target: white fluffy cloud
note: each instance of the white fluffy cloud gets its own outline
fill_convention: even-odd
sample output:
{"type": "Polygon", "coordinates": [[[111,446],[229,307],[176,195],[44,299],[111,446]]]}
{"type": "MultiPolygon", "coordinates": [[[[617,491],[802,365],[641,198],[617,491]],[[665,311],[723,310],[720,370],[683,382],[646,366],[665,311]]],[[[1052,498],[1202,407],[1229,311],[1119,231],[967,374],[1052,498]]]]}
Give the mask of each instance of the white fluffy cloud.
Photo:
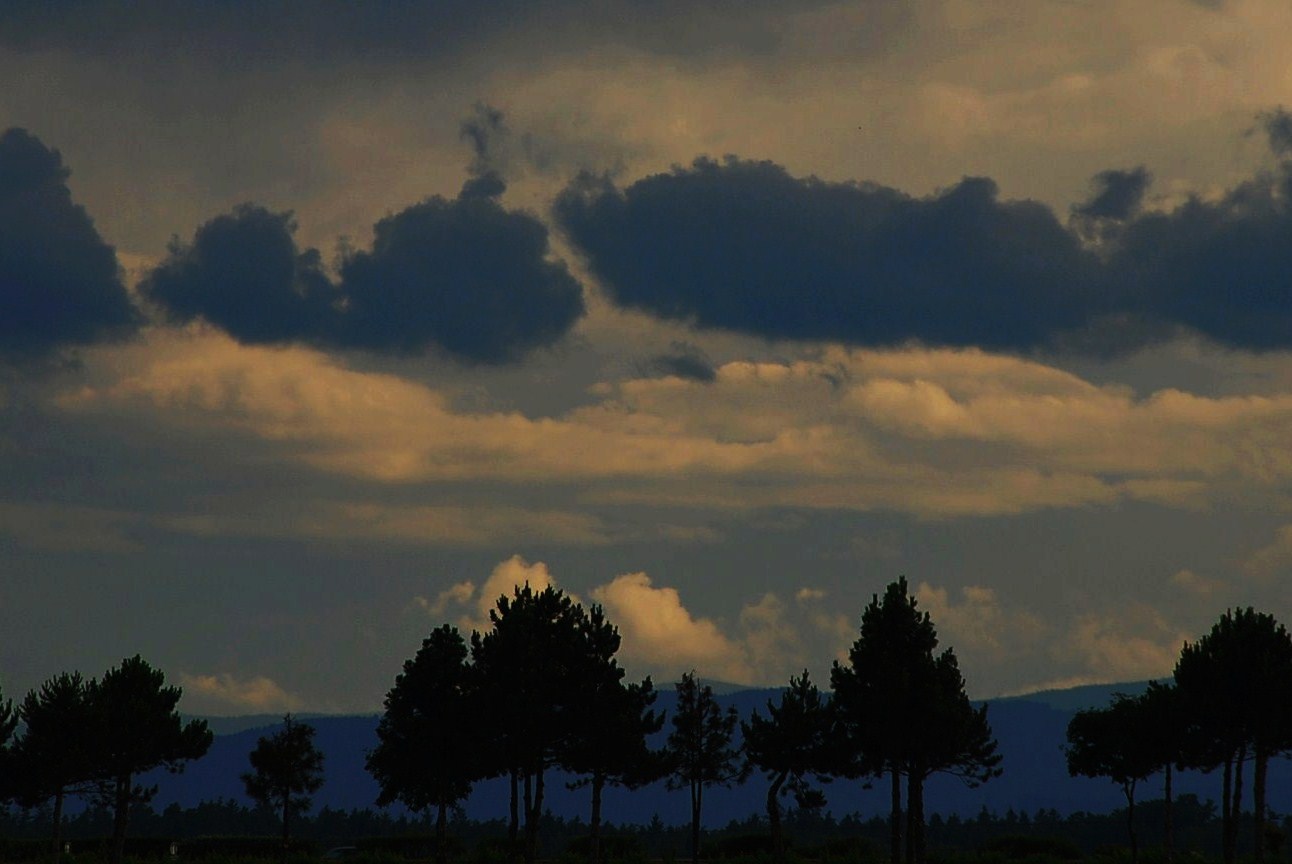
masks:
{"type": "MultiPolygon", "coordinates": [[[[635,674],[652,674],[669,683],[693,668],[703,677],[740,684],[779,685],[808,665],[819,665],[842,653],[851,629],[846,617],[824,609],[824,591],[801,589],[796,603],[787,603],[774,593],[767,593],[735,610],[731,623],[691,612],[676,588],[657,584],[645,572],[624,573],[588,591],[589,601],[600,605],[621,634],[620,660],[635,674]]],[[[489,628],[488,614],[498,596],[528,582],[535,590],[558,585],[544,562],[529,562],[517,554],[497,565],[480,588],[470,579],[441,590],[434,598],[415,596],[413,603],[436,621],[456,617],[456,625],[465,630],[489,628]]],[[[580,598],[566,591],[577,602],[580,598]]]]}
{"type": "Polygon", "coordinates": [[[603,606],[609,619],[620,627],[624,659],[650,668],[665,668],[682,671],[695,667],[702,676],[749,684],[755,677],[742,646],[725,634],[712,619],[694,617],[685,607],[677,590],[669,587],[656,587],[646,573],[630,573],[621,575],[590,592],[591,598],[603,606]]]}
{"type": "Polygon", "coordinates": [[[545,563],[540,561],[531,563],[519,555],[514,555],[495,566],[478,590],[476,584],[470,580],[459,582],[438,593],[433,602],[422,596],[414,597],[414,602],[434,618],[460,613],[456,626],[464,632],[489,630],[489,614],[502,596],[511,597],[516,590],[527,585],[537,593],[549,587],[557,587],[545,563]]]}

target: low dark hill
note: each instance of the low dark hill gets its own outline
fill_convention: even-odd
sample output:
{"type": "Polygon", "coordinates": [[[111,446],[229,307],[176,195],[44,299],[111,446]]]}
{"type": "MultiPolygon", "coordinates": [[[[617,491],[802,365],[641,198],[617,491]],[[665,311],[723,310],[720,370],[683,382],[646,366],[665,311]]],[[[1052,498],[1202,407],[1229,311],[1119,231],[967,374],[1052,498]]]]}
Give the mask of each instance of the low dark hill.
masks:
{"type": "MultiPolygon", "coordinates": [[[[1067,722],[1078,708],[1105,704],[1113,691],[1135,692],[1143,690],[1143,683],[1082,688],[994,700],[988,714],[1004,758],[1004,775],[977,789],[968,789],[955,778],[935,777],[927,788],[926,812],[974,816],[984,807],[997,813],[1053,809],[1064,815],[1077,811],[1106,812],[1125,805],[1119,789],[1108,781],[1068,777],[1062,750],[1067,722]]],[[[239,730],[217,735],[209,754],[178,776],[160,772],[145,780],[161,787],[154,806],[161,808],[174,801],[186,807],[203,800],[230,799],[245,801],[240,775],[249,769],[248,756],[260,736],[274,729],[271,718],[221,718],[216,730],[239,730]],[[262,722],[247,729],[243,722],[262,722]]],[[[364,769],[365,752],[375,745],[376,716],[315,716],[308,719],[317,729],[317,744],[326,755],[327,782],[315,797],[316,805],[348,810],[373,807],[378,789],[364,769]]],[[[682,824],[690,818],[686,792],[670,792],[660,783],[637,791],[607,790],[603,816],[614,822],[646,823],[657,813],[666,824],[682,824]]],[[[763,810],[766,785],[757,774],[743,786],[729,790],[715,789],[707,794],[704,814],[707,825],[718,826],[763,810]]],[[[866,816],[887,812],[887,785],[865,790],[861,782],[839,780],[825,787],[831,810],[837,815],[856,811],[866,816]]],[[[468,816],[479,819],[506,818],[508,789],[504,780],[479,783],[467,803],[468,816]]],[[[559,816],[587,818],[588,791],[566,789],[570,777],[558,774],[547,782],[548,807],[559,816]]],[[[1292,764],[1278,759],[1269,770],[1270,807],[1281,812],[1292,806],[1292,764]]],[[[1176,777],[1176,794],[1195,793],[1203,800],[1219,798],[1219,778],[1186,771],[1176,777]]],[[[744,718],[779,693],[775,690],[743,690],[718,696],[721,703],[735,705],[744,718]]],[[[1144,800],[1161,796],[1159,778],[1143,786],[1138,795],[1144,800]]],[[[662,692],[656,707],[672,712],[673,692],[662,692]]]]}

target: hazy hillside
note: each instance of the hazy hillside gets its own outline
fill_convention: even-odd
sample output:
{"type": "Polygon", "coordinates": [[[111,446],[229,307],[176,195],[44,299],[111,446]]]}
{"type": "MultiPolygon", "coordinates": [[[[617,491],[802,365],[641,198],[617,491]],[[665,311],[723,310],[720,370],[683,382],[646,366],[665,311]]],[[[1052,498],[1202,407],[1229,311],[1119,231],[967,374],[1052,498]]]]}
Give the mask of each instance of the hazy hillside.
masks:
{"type": "MultiPolygon", "coordinates": [[[[1119,790],[1110,782],[1068,777],[1062,751],[1066,726],[1076,707],[1104,704],[1113,691],[1139,692],[1142,682],[1047,692],[992,701],[989,716],[1004,758],[1004,776],[980,788],[968,789],[954,778],[936,777],[927,789],[928,813],[974,815],[983,807],[996,811],[1053,808],[1064,814],[1079,810],[1105,812],[1124,805],[1119,790]]],[[[157,807],[175,801],[187,806],[204,799],[229,798],[244,800],[239,775],[248,769],[247,754],[278,718],[220,718],[216,730],[239,730],[218,734],[209,755],[178,776],[159,773],[147,781],[160,785],[157,807]]],[[[376,716],[311,716],[318,731],[317,743],[326,755],[327,782],[316,798],[316,805],[347,809],[372,807],[378,789],[363,767],[366,751],[375,744],[376,716]]],[[[661,783],[631,793],[608,789],[603,807],[607,820],[646,822],[656,813],[669,824],[688,820],[687,795],[668,792],[661,783]]],[[[705,822],[716,826],[761,810],[766,787],[762,779],[755,775],[745,786],[730,790],[715,789],[706,797],[705,822]]],[[[887,810],[887,787],[865,790],[860,782],[839,781],[825,787],[832,811],[837,814],[858,811],[868,814],[887,810]]],[[[467,804],[468,815],[479,818],[504,817],[508,794],[504,780],[479,783],[467,804]]],[[[565,816],[585,815],[588,792],[568,790],[565,785],[570,778],[557,775],[547,784],[549,805],[554,812],[565,816]]],[[[1270,803],[1275,810],[1284,809],[1292,798],[1292,766],[1284,759],[1270,766],[1270,803]]],[[[1177,776],[1176,793],[1194,792],[1202,798],[1218,798],[1218,779],[1190,771],[1177,776]]],[[[774,690],[744,690],[719,696],[721,703],[735,705],[744,717],[778,693],[774,690]]],[[[665,690],[656,705],[666,711],[673,709],[674,693],[665,690]]],[[[1140,792],[1145,800],[1159,795],[1155,779],[1140,792]]]]}

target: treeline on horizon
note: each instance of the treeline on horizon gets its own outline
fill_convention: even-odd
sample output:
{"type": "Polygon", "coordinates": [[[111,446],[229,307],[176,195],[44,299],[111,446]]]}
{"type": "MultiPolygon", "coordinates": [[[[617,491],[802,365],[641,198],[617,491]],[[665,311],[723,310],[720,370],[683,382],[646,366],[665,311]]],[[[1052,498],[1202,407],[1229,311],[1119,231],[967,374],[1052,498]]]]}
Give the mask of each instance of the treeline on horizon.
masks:
{"type": "MultiPolygon", "coordinates": [[[[998,852],[1008,859],[1039,853],[1060,857],[1112,853],[1124,846],[1127,809],[1103,813],[1075,812],[1065,816],[1054,810],[992,812],[985,808],[973,817],[931,813],[927,828],[932,859],[940,852],[998,852]]],[[[174,803],[159,811],[142,804],[132,817],[132,838],[140,838],[142,849],[164,850],[177,841],[181,858],[205,842],[216,848],[223,841],[273,837],[280,827],[280,814],[271,807],[246,805],[230,799],[203,802],[186,808],[174,803]]],[[[403,857],[422,857],[435,846],[434,825],[426,818],[371,809],[346,810],[326,807],[298,818],[294,842],[296,849],[318,851],[343,845],[403,857]]],[[[853,813],[837,817],[827,812],[790,807],[783,816],[788,848],[798,857],[843,857],[847,849],[855,859],[878,863],[887,857],[888,817],[853,813]]],[[[619,860],[639,853],[648,858],[677,858],[689,851],[689,825],[667,825],[656,815],[639,822],[605,823],[606,857],[619,860]]],[[[1187,793],[1175,801],[1175,827],[1180,848],[1210,857],[1220,857],[1220,823],[1216,805],[1187,793]]],[[[46,849],[53,813],[47,808],[0,811],[0,836],[11,842],[0,841],[0,860],[31,860],[30,850],[46,849]]],[[[720,828],[706,829],[702,853],[708,859],[771,851],[766,814],[752,814],[720,828]]],[[[449,820],[450,847],[466,858],[484,860],[502,848],[497,841],[506,833],[505,819],[469,819],[461,808],[454,808],[449,820]]],[[[112,830],[112,810],[93,805],[67,818],[62,834],[74,852],[99,849],[112,830]]],[[[542,819],[543,857],[586,851],[589,827],[585,819],[556,817],[549,810],[542,819]]],[[[1137,804],[1135,821],[1146,842],[1160,843],[1164,801],[1159,798],[1137,804]]],[[[1279,820],[1271,837],[1276,855],[1292,827],[1292,814],[1279,820]]],[[[260,846],[278,852],[270,842],[260,846]]],[[[1251,852],[1244,842],[1239,852],[1251,852]]]]}
{"type": "MultiPolygon", "coordinates": [[[[724,711],[693,671],[681,677],[671,718],[656,711],[653,681],[628,682],[616,659],[621,636],[597,604],[585,608],[557,589],[522,587],[496,601],[487,631],[464,636],[448,623],[432,631],[389,689],[367,766],[380,788],[377,806],[399,802],[434,825],[433,856],[444,863],[457,847],[449,836],[450,818],[480,779],[505,778],[510,784],[509,814],[500,840],[507,859],[534,862],[553,823],[544,806],[545,782],[553,768],[575,775],[590,794],[585,857],[602,860],[601,796],[609,784],[633,789],[660,780],[690,796],[689,853],[696,862],[704,851],[700,828],[705,793],[762,773],[766,781],[767,850],[779,859],[787,854],[783,798],[792,800],[793,823],[825,825],[823,784],[841,781],[883,785],[891,791],[889,815],[863,824],[883,824],[889,864],[926,864],[929,842],[942,843],[952,819],[925,819],[924,784],[936,772],[957,776],[972,788],[1000,776],[1003,767],[985,706],[973,707],[953,649],[942,650],[929,613],[919,610],[903,576],[870,600],[846,662],[834,662],[825,693],[802,672],[774,700],[742,722],[733,706],[724,711]],[[670,728],[663,748],[648,743],[668,720],[670,728]]],[[[1250,609],[1225,612],[1207,635],[1184,646],[1171,684],[1152,684],[1142,695],[1118,694],[1108,707],[1077,712],[1068,729],[1067,763],[1071,774],[1108,778],[1123,788],[1132,863],[1138,854],[1137,787],[1156,773],[1164,777],[1160,832],[1165,860],[1171,862],[1184,818],[1170,793],[1174,768],[1221,769],[1219,847],[1226,864],[1237,856],[1245,764],[1251,763],[1252,852],[1259,863],[1279,842],[1264,795],[1268,759],[1292,750],[1292,637],[1272,617],[1250,609]]],[[[133,782],[138,775],[161,766],[176,770],[206,752],[212,736],[204,721],[182,722],[175,708],[181,692],[137,656],[93,680],[68,672],[52,678],[14,707],[0,700],[0,797],[29,809],[53,805],[48,824],[54,864],[60,855],[66,796],[80,796],[112,812],[111,862],[121,862],[132,811],[141,818],[154,792],[133,782]]],[[[243,779],[249,797],[277,814],[284,859],[323,779],[322,755],[313,744],[314,728],[287,715],[282,729],[259,740],[243,779]]]]}

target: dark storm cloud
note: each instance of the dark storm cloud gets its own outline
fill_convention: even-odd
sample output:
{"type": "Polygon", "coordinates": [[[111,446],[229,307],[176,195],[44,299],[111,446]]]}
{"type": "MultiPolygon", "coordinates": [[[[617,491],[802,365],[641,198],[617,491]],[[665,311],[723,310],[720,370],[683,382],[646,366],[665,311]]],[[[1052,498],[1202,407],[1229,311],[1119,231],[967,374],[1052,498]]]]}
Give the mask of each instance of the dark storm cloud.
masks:
{"type": "Polygon", "coordinates": [[[1223,345],[1254,350],[1292,349],[1292,180],[1285,171],[1257,178],[1234,189],[1215,202],[1194,197],[1171,212],[1145,214],[1122,227],[1111,240],[1107,263],[1109,278],[1117,282],[1131,314],[1156,327],[1178,325],[1188,327],[1223,345]]]}
{"type": "MultiPolygon", "coordinates": [[[[907,341],[1021,351],[1043,348],[1098,354],[1121,353],[1189,329],[1225,346],[1259,351],[1292,348],[1292,159],[1210,201],[1195,197],[1168,213],[1141,211],[1150,176],[1144,168],[1105,171],[1094,177],[1092,198],[1073,208],[1071,229],[1034,201],[1001,201],[991,180],[971,178],[928,198],[915,198],[886,187],[792,177],[779,165],[728,158],[720,163],[704,159],[619,189],[607,180],[582,177],[560,194],[554,212],[615,303],[706,328],[721,328],[775,338],[803,338],[881,347],[907,341]]],[[[1275,154],[1288,155],[1292,121],[1282,110],[1261,116],[1275,154]]]]}
{"type": "Polygon", "coordinates": [[[1266,134],[1270,148],[1275,155],[1281,158],[1292,157],[1292,116],[1281,106],[1271,111],[1261,114],[1259,118],[1266,134]]]}
{"type": "Polygon", "coordinates": [[[51,149],[25,130],[13,128],[0,135],[0,360],[19,362],[47,358],[65,348],[124,337],[136,329],[137,315],[124,288],[114,250],[101,239],[86,211],[73,201],[66,182],[70,173],[57,150],[51,149]]]}
{"type": "Polygon", "coordinates": [[[547,229],[536,219],[526,213],[507,211],[490,198],[461,196],[453,201],[435,197],[376,223],[373,250],[352,255],[340,269],[346,303],[341,340],[356,347],[385,352],[416,353],[434,345],[467,360],[489,363],[515,360],[528,351],[558,341],[584,312],[581,287],[562,264],[549,261],[547,229]]]}
{"type": "Polygon", "coordinates": [[[645,365],[645,373],[654,375],[674,376],[689,380],[706,383],[716,380],[717,374],[713,363],[699,347],[686,342],[673,342],[670,352],[653,357],[645,365]]]}
{"type": "MultiPolygon", "coordinates": [[[[619,43],[671,55],[694,55],[727,48],[750,53],[771,50],[780,40],[777,19],[786,12],[787,3],[768,0],[551,0],[545,2],[453,0],[359,4],[341,0],[285,0],[281,2],[174,0],[88,0],[54,3],[43,0],[9,0],[0,6],[0,44],[23,50],[63,50],[111,54],[134,54],[140,51],[172,51],[199,44],[202,50],[190,62],[228,63],[232,57],[328,57],[331,62],[397,63],[426,59],[439,62],[501,34],[514,34],[538,50],[550,48],[553,43],[619,43]]],[[[829,0],[796,0],[789,9],[802,9],[825,5],[829,0]]]]}
{"type": "Polygon", "coordinates": [[[237,340],[248,343],[268,343],[317,338],[330,328],[337,298],[335,289],[322,269],[318,251],[298,252],[292,235],[295,229],[290,213],[275,214],[257,206],[243,205],[230,214],[219,216],[199,228],[190,244],[172,243],[169,256],[140,286],[140,293],[163,308],[172,321],[186,322],[201,317],[225,330],[237,340]]]}
{"type": "Polygon", "coordinates": [[[460,137],[470,145],[474,157],[467,169],[472,176],[479,176],[490,173],[498,173],[506,166],[500,165],[500,142],[509,137],[509,131],[506,126],[503,112],[487,103],[477,102],[473,107],[471,114],[460,125],[460,137]]]}
{"type": "Polygon", "coordinates": [[[554,213],[617,303],[669,318],[774,337],[836,340],[884,346],[915,338],[932,343],[1008,348],[1039,346],[1054,333],[1080,325],[1097,305],[1097,261],[1046,207],[1032,202],[999,201],[993,181],[971,177],[931,198],[914,198],[882,186],[794,178],[778,165],[727,158],[723,163],[700,158],[692,166],[649,177],[620,191],[607,181],[582,178],[559,195],[554,213]]]}
{"type": "Polygon", "coordinates": [[[1138,211],[1151,181],[1151,174],[1141,166],[1130,170],[1107,170],[1099,173],[1092,179],[1092,195],[1087,201],[1072,208],[1073,215],[1082,220],[1096,220],[1103,219],[1124,220],[1138,211]]]}
{"type": "MultiPolygon", "coordinates": [[[[451,202],[437,196],[378,222],[372,250],[350,253],[340,265],[340,281],[334,285],[322,269],[317,251],[296,249],[290,214],[277,214],[247,204],[200,227],[191,243],[173,245],[170,256],[141,284],[141,292],[174,320],[205,319],[245,343],[303,342],[326,348],[353,348],[388,354],[414,354],[437,349],[469,362],[504,363],[559,340],[584,312],[581,287],[562,265],[548,261],[547,231],[532,215],[504,210],[490,195],[464,195],[451,202]]],[[[487,183],[491,175],[469,181],[467,185],[487,183]]]]}

